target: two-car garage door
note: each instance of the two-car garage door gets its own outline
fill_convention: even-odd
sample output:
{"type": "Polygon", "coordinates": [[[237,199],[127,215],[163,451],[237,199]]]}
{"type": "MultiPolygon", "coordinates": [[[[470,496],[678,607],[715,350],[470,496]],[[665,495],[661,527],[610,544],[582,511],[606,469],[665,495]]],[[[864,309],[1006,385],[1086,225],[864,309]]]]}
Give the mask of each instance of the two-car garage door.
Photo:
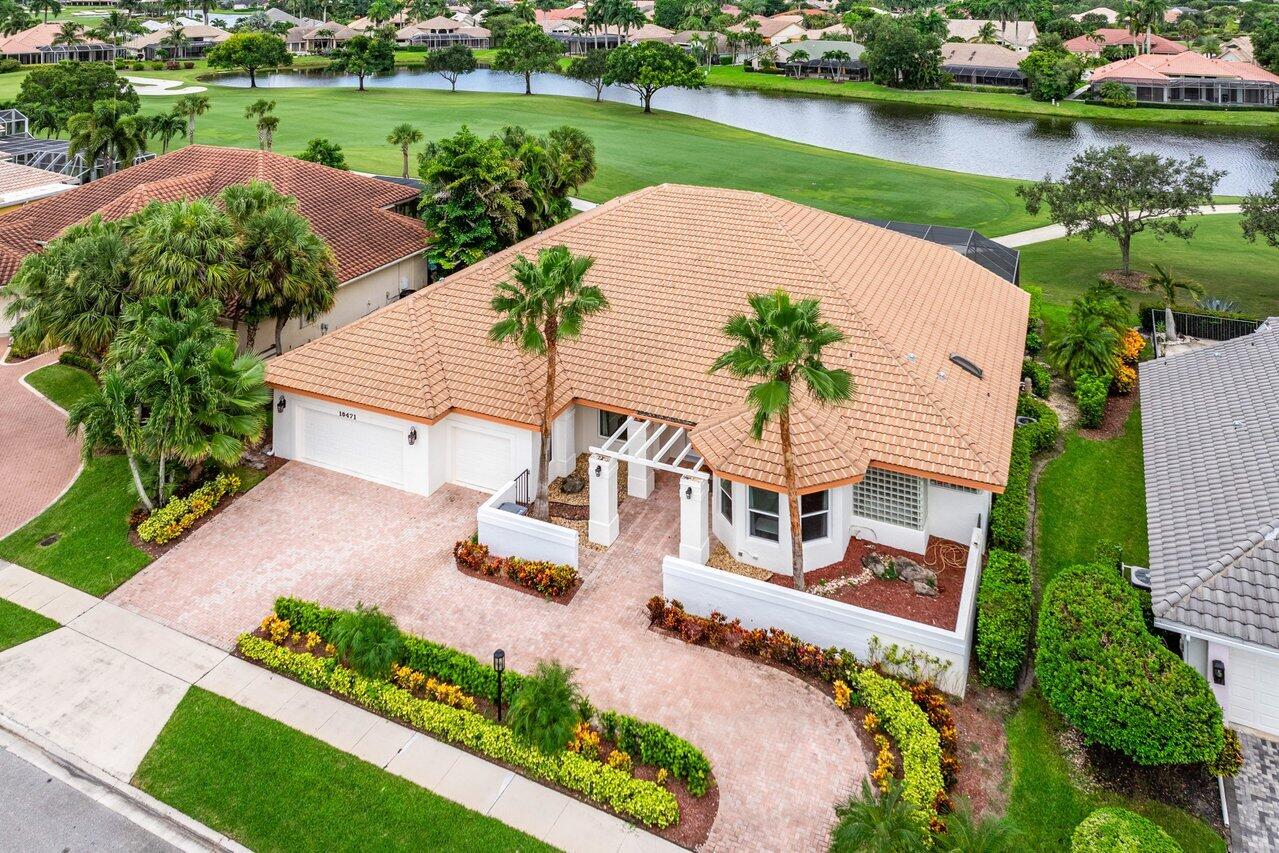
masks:
{"type": "Polygon", "coordinates": [[[1235,648],[1230,650],[1227,674],[1229,714],[1232,722],[1257,730],[1279,735],[1279,658],[1272,656],[1254,653],[1235,648]]]}
{"type": "Polygon", "coordinates": [[[369,422],[346,414],[308,408],[303,411],[302,460],[345,473],[393,486],[404,486],[404,449],[406,442],[403,430],[369,422]]]}

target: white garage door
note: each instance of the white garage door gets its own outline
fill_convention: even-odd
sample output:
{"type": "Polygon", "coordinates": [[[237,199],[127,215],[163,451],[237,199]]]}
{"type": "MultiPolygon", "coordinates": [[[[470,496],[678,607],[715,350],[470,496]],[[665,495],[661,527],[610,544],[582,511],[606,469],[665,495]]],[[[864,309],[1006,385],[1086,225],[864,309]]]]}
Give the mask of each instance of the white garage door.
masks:
{"type": "Polygon", "coordinates": [[[454,425],[452,429],[452,457],[450,471],[450,480],[461,485],[494,492],[513,478],[517,472],[513,470],[512,459],[513,453],[512,438],[491,432],[454,425]]]}
{"type": "Polygon", "coordinates": [[[302,409],[303,437],[302,460],[366,479],[394,486],[402,486],[404,481],[403,451],[405,440],[401,430],[360,420],[358,413],[354,419],[314,409],[302,409]]]}
{"type": "Polygon", "coordinates": [[[1279,658],[1231,649],[1227,672],[1227,684],[1231,720],[1236,723],[1268,733],[1279,734],[1279,658]]]}

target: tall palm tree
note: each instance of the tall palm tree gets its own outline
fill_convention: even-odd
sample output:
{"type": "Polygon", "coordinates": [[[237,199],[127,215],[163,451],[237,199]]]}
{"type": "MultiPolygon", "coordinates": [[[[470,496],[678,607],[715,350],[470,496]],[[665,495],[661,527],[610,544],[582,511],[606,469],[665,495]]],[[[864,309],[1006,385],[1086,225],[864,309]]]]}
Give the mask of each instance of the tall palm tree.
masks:
{"type": "Polygon", "coordinates": [[[102,446],[118,446],[124,452],[135,489],[141,501],[149,512],[156,508],[143,483],[138,460],[143,448],[142,406],[119,372],[111,371],[104,376],[101,385],[96,385],[68,409],[68,435],[73,435],[84,428],[81,452],[85,462],[92,458],[95,448],[102,446]]]}
{"type": "Polygon", "coordinates": [[[794,300],[780,287],[769,294],[753,294],[747,298],[752,313],[733,315],[722,329],[735,346],[715,360],[711,373],[725,369],[736,378],[758,380],[746,393],[747,403],[755,410],[751,436],[758,442],[772,418],[778,418],[784,475],[789,512],[793,580],[797,590],[805,589],[801,521],[791,429],[791,409],[797,384],[802,384],[814,401],[822,405],[842,403],[851,399],[855,390],[851,375],[846,370],[828,368],[823,361],[823,350],[844,340],[843,331],[821,320],[819,302],[815,299],[794,300]]]}
{"type": "Polygon", "coordinates": [[[1194,279],[1178,278],[1170,268],[1166,269],[1156,263],[1154,265],[1155,273],[1147,279],[1146,286],[1148,290],[1159,292],[1163,297],[1166,305],[1171,307],[1176,304],[1178,291],[1183,291],[1189,295],[1197,297],[1204,295],[1204,287],[1194,279]]]}
{"type": "Polygon", "coordinates": [[[8,11],[0,25],[0,34],[11,36],[31,28],[38,21],[23,8],[15,6],[8,11]]]}
{"type": "Polygon", "coordinates": [[[225,298],[231,290],[237,247],[233,226],[227,216],[209,199],[164,203],[152,203],[134,216],[130,226],[132,280],[140,295],[167,295],[182,291],[203,298],[225,298]]]}
{"type": "Polygon", "coordinates": [[[881,794],[875,791],[867,780],[863,778],[860,796],[851,798],[836,810],[838,822],[832,835],[830,853],[921,853],[929,848],[922,829],[923,824],[915,808],[902,797],[901,784],[895,780],[890,783],[888,791],[881,794]]]}
{"type": "Polygon", "coordinates": [[[174,112],[184,117],[186,121],[186,131],[188,144],[194,144],[195,136],[196,118],[206,113],[211,107],[210,99],[206,95],[194,94],[189,94],[181,97],[175,105],[174,112]]]}
{"type": "Polygon", "coordinates": [[[50,44],[56,46],[74,47],[85,42],[85,29],[82,24],[71,21],[64,21],[59,26],[58,32],[54,34],[50,44]]]}
{"type": "Polygon", "coordinates": [[[149,137],[160,139],[162,147],[162,154],[167,153],[168,146],[172,139],[183,136],[186,131],[186,119],[173,112],[156,114],[147,118],[147,128],[149,137]]]}
{"type": "Polygon", "coordinates": [[[34,12],[43,12],[43,22],[47,24],[50,14],[57,15],[62,11],[62,4],[56,0],[31,0],[30,7],[34,12]]]}
{"type": "Polygon", "coordinates": [[[830,50],[824,52],[820,58],[823,63],[829,63],[832,74],[837,80],[842,79],[844,66],[843,63],[849,62],[851,58],[850,54],[846,51],[842,50],[830,50]]]}
{"type": "Polygon", "coordinates": [[[275,118],[272,113],[276,105],[276,101],[259,98],[246,107],[244,115],[248,119],[256,120],[256,129],[258,133],[259,145],[260,150],[269,150],[267,131],[273,132],[278,125],[278,118],[274,123],[266,122],[266,118],[275,118]]]}
{"type": "Polygon", "coordinates": [[[578,338],[586,318],[607,309],[609,304],[601,289],[584,281],[594,258],[573,255],[565,245],[540,249],[536,263],[521,256],[512,263],[510,280],[498,283],[489,307],[500,316],[488,332],[492,341],[513,341],[521,351],[546,357],[544,398],[540,426],[541,442],[536,496],[531,516],[542,521],[548,518],[548,475],[559,341],[578,338]]]}
{"type": "Polygon", "coordinates": [[[1137,0],[1133,5],[1134,23],[1145,28],[1144,52],[1150,55],[1152,44],[1152,29],[1163,22],[1163,17],[1169,7],[1167,0],[1137,0]]]}
{"type": "Polygon", "coordinates": [[[983,44],[995,44],[998,40],[998,32],[993,21],[986,21],[980,29],[972,41],[983,44]]]}
{"type": "Polygon", "coordinates": [[[386,139],[387,143],[399,147],[402,155],[402,176],[408,179],[410,164],[410,147],[422,141],[424,136],[421,130],[406,122],[395,126],[386,139]]]}
{"type": "Polygon", "coordinates": [[[125,114],[122,105],[112,101],[98,101],[90,112],[73,115],[68,119],[67,128],[69,135],[68,158],[84,155],[89,168],[89,180],[96,178],[99,159],[103,161],[106,174],[115,173],[119,161],[127,166],[141,152],[145,150],[146,132],[145,121],[141,117],[125,114]]]}
{"type": "Polygon", "coordinates": [[[190,39],[186,36],[184,27],[175,21],[170,26],[161,40],[160,44],[168,50],[170,58],[180,58],[184,56],[186,48],[190,45],[190,39]]]}

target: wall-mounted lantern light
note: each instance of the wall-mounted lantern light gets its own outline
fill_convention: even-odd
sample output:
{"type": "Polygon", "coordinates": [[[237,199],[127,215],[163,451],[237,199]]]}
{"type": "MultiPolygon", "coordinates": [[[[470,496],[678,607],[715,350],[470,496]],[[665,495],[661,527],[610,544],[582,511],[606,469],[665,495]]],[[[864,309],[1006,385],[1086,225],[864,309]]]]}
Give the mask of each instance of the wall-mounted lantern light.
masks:
{"type": "Polygon", "coordinates": [[[417,432],[416,427],[412,427],[409,432],[407,436],[407,440],[409,445],[411,446],[415,445],[418,436],[417,432]]]}
{"type": "Polygon", "coordinates": [[[594,471],[594,476],[598,478],[602,473],[602,464],[596,464],[594,471]]]}
{"type": "Polygon", "coordinates": [[[286,398],[283,396],[281,396],[277,399],[276,408],[277,413],[283,413],[286,407],[286,398]]]}
{"type": "Polygon", "coordinates": [[[1223,661],[1219,659],[1212,660],[1212,673],[1214,685],[1225,685],[1225,665],[1223,661]]]}
{"type": "Polygon", "coordinates": [[[693,494],[693,490],[691,486],[687,486],[684,493],[685,499],[691,500],[693,494]]]}

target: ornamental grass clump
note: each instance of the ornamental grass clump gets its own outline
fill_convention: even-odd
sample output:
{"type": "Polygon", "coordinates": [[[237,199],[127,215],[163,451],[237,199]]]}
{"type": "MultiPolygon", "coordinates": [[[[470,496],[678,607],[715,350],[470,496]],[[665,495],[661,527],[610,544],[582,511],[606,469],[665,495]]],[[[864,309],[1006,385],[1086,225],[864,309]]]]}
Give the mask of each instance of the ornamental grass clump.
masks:
{"type": "Polygon", "coordinates": [[[366,608],[358,602],[356,609],[342,614],[335,622],[330,640],[346,664],[364,676],[371,678],[387,678],[390,674],[392,665],[403,656],[404,648],[402,636],[394,619],[375,606],[366,608]]]}
{"type": "Polygon", "coordinates": [[[519,740],[548,754],[564,751],[573,738],[576,726],[581,721],[582,693],[573,678],[574,670],[554,661],[544,661],[539,663],[533,675],[526,677],[510,708],[508,725],[519,740]]]}

